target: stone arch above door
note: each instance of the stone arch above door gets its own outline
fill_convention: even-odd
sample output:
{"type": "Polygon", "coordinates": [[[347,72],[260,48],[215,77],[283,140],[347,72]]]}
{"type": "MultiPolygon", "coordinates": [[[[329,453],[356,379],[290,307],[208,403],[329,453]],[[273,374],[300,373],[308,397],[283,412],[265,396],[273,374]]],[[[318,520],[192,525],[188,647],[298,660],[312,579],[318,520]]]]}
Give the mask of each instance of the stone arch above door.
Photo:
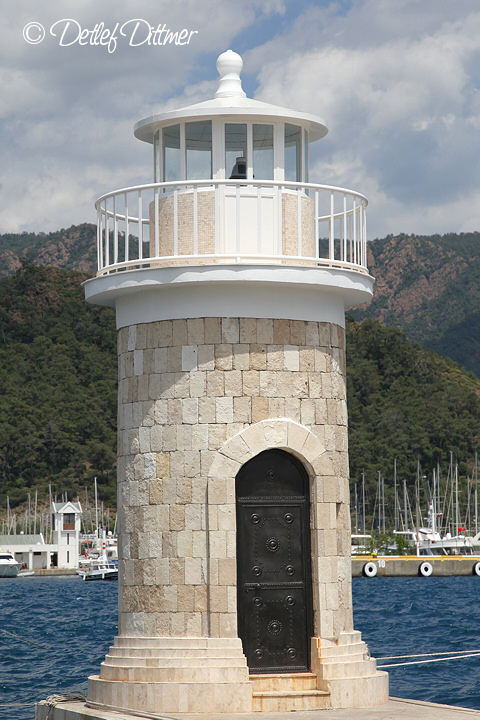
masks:
{"type": "Polygon", "coordinates": [[[276,448],[285,450],[292,453],[300,459],[312,474],[331,474],[332,457],[330,453],[326,452],[324,445],[307,427],[288,419],[281,419],[262,420],[246,428],[229,440],[218,450],[209,472],[210,478],[227,477],[234,478],[243,464],[265,450],[276,448]]]}

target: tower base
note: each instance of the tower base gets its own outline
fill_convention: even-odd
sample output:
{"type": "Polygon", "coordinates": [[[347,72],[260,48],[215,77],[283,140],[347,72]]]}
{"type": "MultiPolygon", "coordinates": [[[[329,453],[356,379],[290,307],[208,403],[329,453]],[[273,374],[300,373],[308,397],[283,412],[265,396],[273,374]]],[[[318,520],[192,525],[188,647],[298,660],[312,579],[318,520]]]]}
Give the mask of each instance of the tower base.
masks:
{"type": "Polygon", "coordinates": [[[239,639],[191,638],[117,637],[101,667],[100,676],[89,677],[88,703],[73,709],[50,710],[44,703],[37,705],[35,720],[67,720],[104,719],[113,711],[124,713],[126,717],[135,716],[156,719],[187,714],[228,715],[257,712],[265,713],[364,707],[370,707],[388,702],[388,673],[377,671],[375,660],[371,658],[359,631],[341,633],[337,641],[312,638],[312,673],[250,675],[239,639]]]}

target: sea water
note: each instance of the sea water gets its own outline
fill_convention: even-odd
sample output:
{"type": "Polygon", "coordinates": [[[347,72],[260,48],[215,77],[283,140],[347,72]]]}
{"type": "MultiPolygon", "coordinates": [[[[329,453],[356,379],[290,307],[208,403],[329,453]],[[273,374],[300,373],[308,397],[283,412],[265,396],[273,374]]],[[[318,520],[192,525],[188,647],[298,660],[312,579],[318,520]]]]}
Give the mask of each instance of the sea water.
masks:
{"type": "MultiPolygon", "coordinates": [[[[77,576],[37,578],[33,577],[0,580],[0,720],[34,720],[34,703],[52,694],[76,690],[87,691],[87,675],[98,673],[102,661],[117,632],[117,582],[84,582],[77,576]]],[[[354,616],[356,629],[360,630],[373,656],[377,658],[424,653],[476,650],[480,648],[480,609],[479,605],[480,577],[442,578],[356,578],[353,582],[354,616]]],[[[416,665],[404,665],[390,669],[390,695],[480,709],[480,656],[416,665]]],[[[377,663],[402,663],[431,658],[407,658],[377,663]]]]}

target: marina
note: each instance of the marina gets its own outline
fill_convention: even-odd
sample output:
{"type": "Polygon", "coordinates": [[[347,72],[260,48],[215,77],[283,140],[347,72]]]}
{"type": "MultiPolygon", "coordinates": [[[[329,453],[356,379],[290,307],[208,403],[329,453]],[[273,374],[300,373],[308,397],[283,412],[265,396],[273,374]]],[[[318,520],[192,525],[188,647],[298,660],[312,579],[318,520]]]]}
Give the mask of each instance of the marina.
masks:
{"type": "Polygon", "coordinates": [[[368,578],[381,577],[406,577],[419,576],[425,578],[436,576],[442,577],[455,576],[474,576],[480,580],[480,555],[475,556],[467,555],[443,556],[387,556],[368,555],[364,556],[352,556],[352,577],[359,577],[364,576],[368,578]]]}
{"type": "MultiPolygon", "coordinates": [[[[0,720],[34,720],[34,704],[57,692],[86,691],[88,676],[98,671],[98,667],[117,630],[117,600],[116,583],[104,582],[84,583],[78,576],[56,577],[34,577],[1,582],[0,611],[4,619],[0,639],[2,649],[0,665],[0,720]]],[[[480,649],[480,610],[478,606],[478,583],[475,577],[431,577],[428,581],[428,600],[425,594],[425,580],[419,577],[389,578],[377,577],[375,582],[363,577],[353,580],[354,621],[377,658],[378,664],[409,661],[382,661],[383,657],[422,653],[471,651],[480,649]]],[[[320,716],[332,720],[375,718],[410,720],[463,718],[459,708],[431,708],[420,703],[436,703],[471,708],[465,717],[472,717],[474,710],[480,712],[480,664],[477,657],[388,668],[391,697],[410,699],[421,704],[395,703],[366,710],[331,710],[320,716]]],[[[312,713],[298,713],[298,720],[313,719],[312,713]]]]}

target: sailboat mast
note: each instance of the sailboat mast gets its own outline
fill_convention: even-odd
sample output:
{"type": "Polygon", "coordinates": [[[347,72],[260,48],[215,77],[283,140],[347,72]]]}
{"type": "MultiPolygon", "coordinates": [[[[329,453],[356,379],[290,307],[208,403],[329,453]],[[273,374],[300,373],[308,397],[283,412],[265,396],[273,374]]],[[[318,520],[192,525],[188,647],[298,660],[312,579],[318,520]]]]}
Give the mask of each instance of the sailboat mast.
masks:
{"type": "Polygon", "coordinates": [[[394,460],[394,531],[397,532],[398,528],[398,511],[397,492],[397,488],[396,465],[396,457],[394,460]]]}
{"type": "Polygon", "coordinates": [[[416,542],[417,552],[417,557],[421,553],[419,552],[420,542],[419,527],[420,523],[419,518],[419,490],[420,468],[420,462],[418,458],[417,463],[416,491],[416,530],[417,538],[416,542]]]}
{"type": "Polygon", "coordinates": [[[459,515],[458,492],[458,462],[456,462],[455,469],[455,494],[456,508],[455,513],[456,533],[454,534],[458,535],[459,519],[459,515]]]}
{"type": "Polygon", "coordinates": [[[475,453],[475,535],[479,534],[478,533],[478,475],[477,450],[475,453]]]}
{"type": "Polygon", "coordinates": [[[365,535],[365,526],[366,528],[365,519],[365,480],[364,471],[362,471],[362,518],[363,532],[365,535]]]}

